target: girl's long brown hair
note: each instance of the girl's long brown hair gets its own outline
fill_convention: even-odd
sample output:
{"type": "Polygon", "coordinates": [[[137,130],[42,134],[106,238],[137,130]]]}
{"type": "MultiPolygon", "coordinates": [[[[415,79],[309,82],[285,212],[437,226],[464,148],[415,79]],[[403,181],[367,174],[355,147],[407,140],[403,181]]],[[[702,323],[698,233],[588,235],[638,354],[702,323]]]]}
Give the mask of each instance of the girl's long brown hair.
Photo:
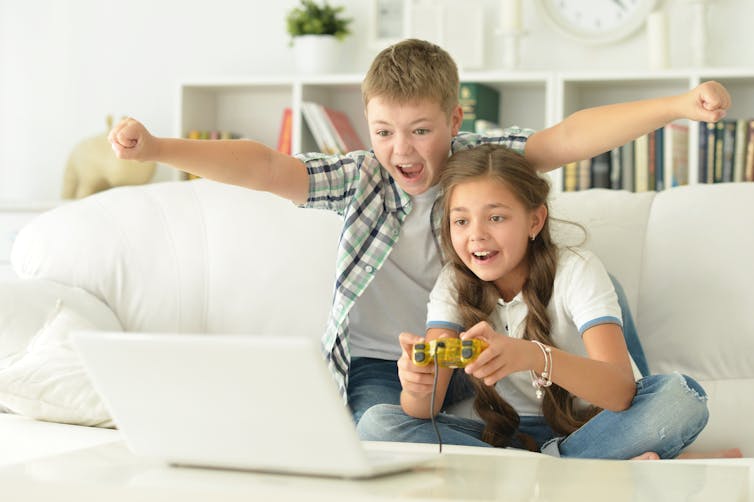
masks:
{"type": "MultiPolygon", "coordinates": [[[[467,329],[479,322],[489,320],[501,295],[494,284],[480,279],[469,270],[453,249],[450,233],[449,199],[456,185],[475,179],[485,178],[502,183],[510,189],[527,210],[532,211],[548,203],[549,185],[520,154],[500,145],[486,144],[452,154],[441,176],[443,218],[441,230],[441,243],[444,256],[451,264],[454,274],[454,284],[457,290],[460,314],[467,329]]],[[[550,333],[551,323],[547,310],[552,294],[559,248],[551,241],[549,215],[535,240],[530,241],[525,259],[529,267],[529,275],[523,286],[522,295],[528,309],[524,324],[523,338],[554,346],[550,333]]],[[[518,433],[520,418],[514,408],[499,395],[494,386],[488,386],[478,379],[471,378],[476,391],[475,410],[485,423],[482,440],[498,447],[510,446],[513,436],[530,449],[535,449],[536,445],[532,438],[518,433]]],[[[564,435],[573,432],[600,410],[593,407],[580,413],[573,406],[573,396],[564,389],[554,384],[546,388],[542,406],[545,419],[555,432],[564,435]]]]}

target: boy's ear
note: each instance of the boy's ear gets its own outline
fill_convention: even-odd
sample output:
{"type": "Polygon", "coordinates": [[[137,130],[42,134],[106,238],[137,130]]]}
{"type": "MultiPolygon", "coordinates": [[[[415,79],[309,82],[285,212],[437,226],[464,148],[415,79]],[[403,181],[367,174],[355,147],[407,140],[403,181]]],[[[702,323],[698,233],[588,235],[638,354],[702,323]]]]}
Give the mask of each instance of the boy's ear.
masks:
{"type": "Polygon", "coordinates": [[[451,121],[451,125],[452,135],[454,136],[458,134],[463,120],[463,110],[461,106],[457,105],[452,112],[450,117],[451,121]]]}
{"type": "Polygon", "coordinates": [[[542,229],[547,219],[548,215],[548,211],[546,205],[543,204],[536,209],[531,213],[531,220],[530,235],[538,235],[542,229]]]}

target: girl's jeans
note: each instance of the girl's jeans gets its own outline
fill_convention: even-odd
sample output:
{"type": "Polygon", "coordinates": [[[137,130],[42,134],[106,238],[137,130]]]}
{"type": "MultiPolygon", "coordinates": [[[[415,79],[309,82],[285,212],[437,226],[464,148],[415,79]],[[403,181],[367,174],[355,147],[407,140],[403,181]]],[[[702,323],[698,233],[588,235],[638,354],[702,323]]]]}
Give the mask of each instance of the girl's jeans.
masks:
{"type": "MultiPolygon", "coordinates": [[[[603,411],[568,436],[558,438],[541,417],[521,417],[519,430],[534,437],[542,453],[556,456],[586,458],[628,459],[648,451],[655,452],[662,458],[673,458],[694,440],[707,423],[708,415],[705,393],[699,384],[687,375],[673,374],[648,376],[637,382],[637,392],[629,409],[621,412],[603,411]]],[[[429,443],[437,442],[437,436],[430,420],[413,418],[405,414],[399,405],[381,404],[370,408],[361,418],[357,427],[361,438],[365,440],[429,443]]],[[[444,444],[491,446],[481,440],[483,425],[481,421],[442,413],[435,418],[444,444]]]]}

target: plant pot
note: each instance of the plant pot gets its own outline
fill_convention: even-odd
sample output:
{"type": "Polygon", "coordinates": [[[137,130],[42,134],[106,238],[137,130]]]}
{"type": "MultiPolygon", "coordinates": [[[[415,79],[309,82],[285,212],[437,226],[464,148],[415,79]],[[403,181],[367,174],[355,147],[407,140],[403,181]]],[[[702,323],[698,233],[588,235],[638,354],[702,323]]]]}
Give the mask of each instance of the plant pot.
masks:
{"type": "Polygon", "coordinates": [[[329,73],[337,72],[339,66],[342,62],[342,44],[338,39],[331,35],[301,35],[293,38],[293,47],[295,64],[298,72],[306,74],[329,73]]]}

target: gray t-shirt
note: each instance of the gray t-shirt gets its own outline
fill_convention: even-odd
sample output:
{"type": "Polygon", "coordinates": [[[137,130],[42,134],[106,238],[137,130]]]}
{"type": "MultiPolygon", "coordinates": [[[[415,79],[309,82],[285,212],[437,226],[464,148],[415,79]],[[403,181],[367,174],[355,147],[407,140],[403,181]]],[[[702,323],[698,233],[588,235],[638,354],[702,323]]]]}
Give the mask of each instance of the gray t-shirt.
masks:
{"type": "Polygon", "coordinates": [[[387,259],[363,294],[357,299],[349,315],[351,355],[393,360],[397,360],[402,355],[397,336],[405,330],[422,336],[425,332],[426,310],[430,292],[441,269],[440,251],[432,231],[431,210],[440,188],[436,186],[418,196],[412,197],[412,209],[402,225],[398,239],[387,259]]]}

